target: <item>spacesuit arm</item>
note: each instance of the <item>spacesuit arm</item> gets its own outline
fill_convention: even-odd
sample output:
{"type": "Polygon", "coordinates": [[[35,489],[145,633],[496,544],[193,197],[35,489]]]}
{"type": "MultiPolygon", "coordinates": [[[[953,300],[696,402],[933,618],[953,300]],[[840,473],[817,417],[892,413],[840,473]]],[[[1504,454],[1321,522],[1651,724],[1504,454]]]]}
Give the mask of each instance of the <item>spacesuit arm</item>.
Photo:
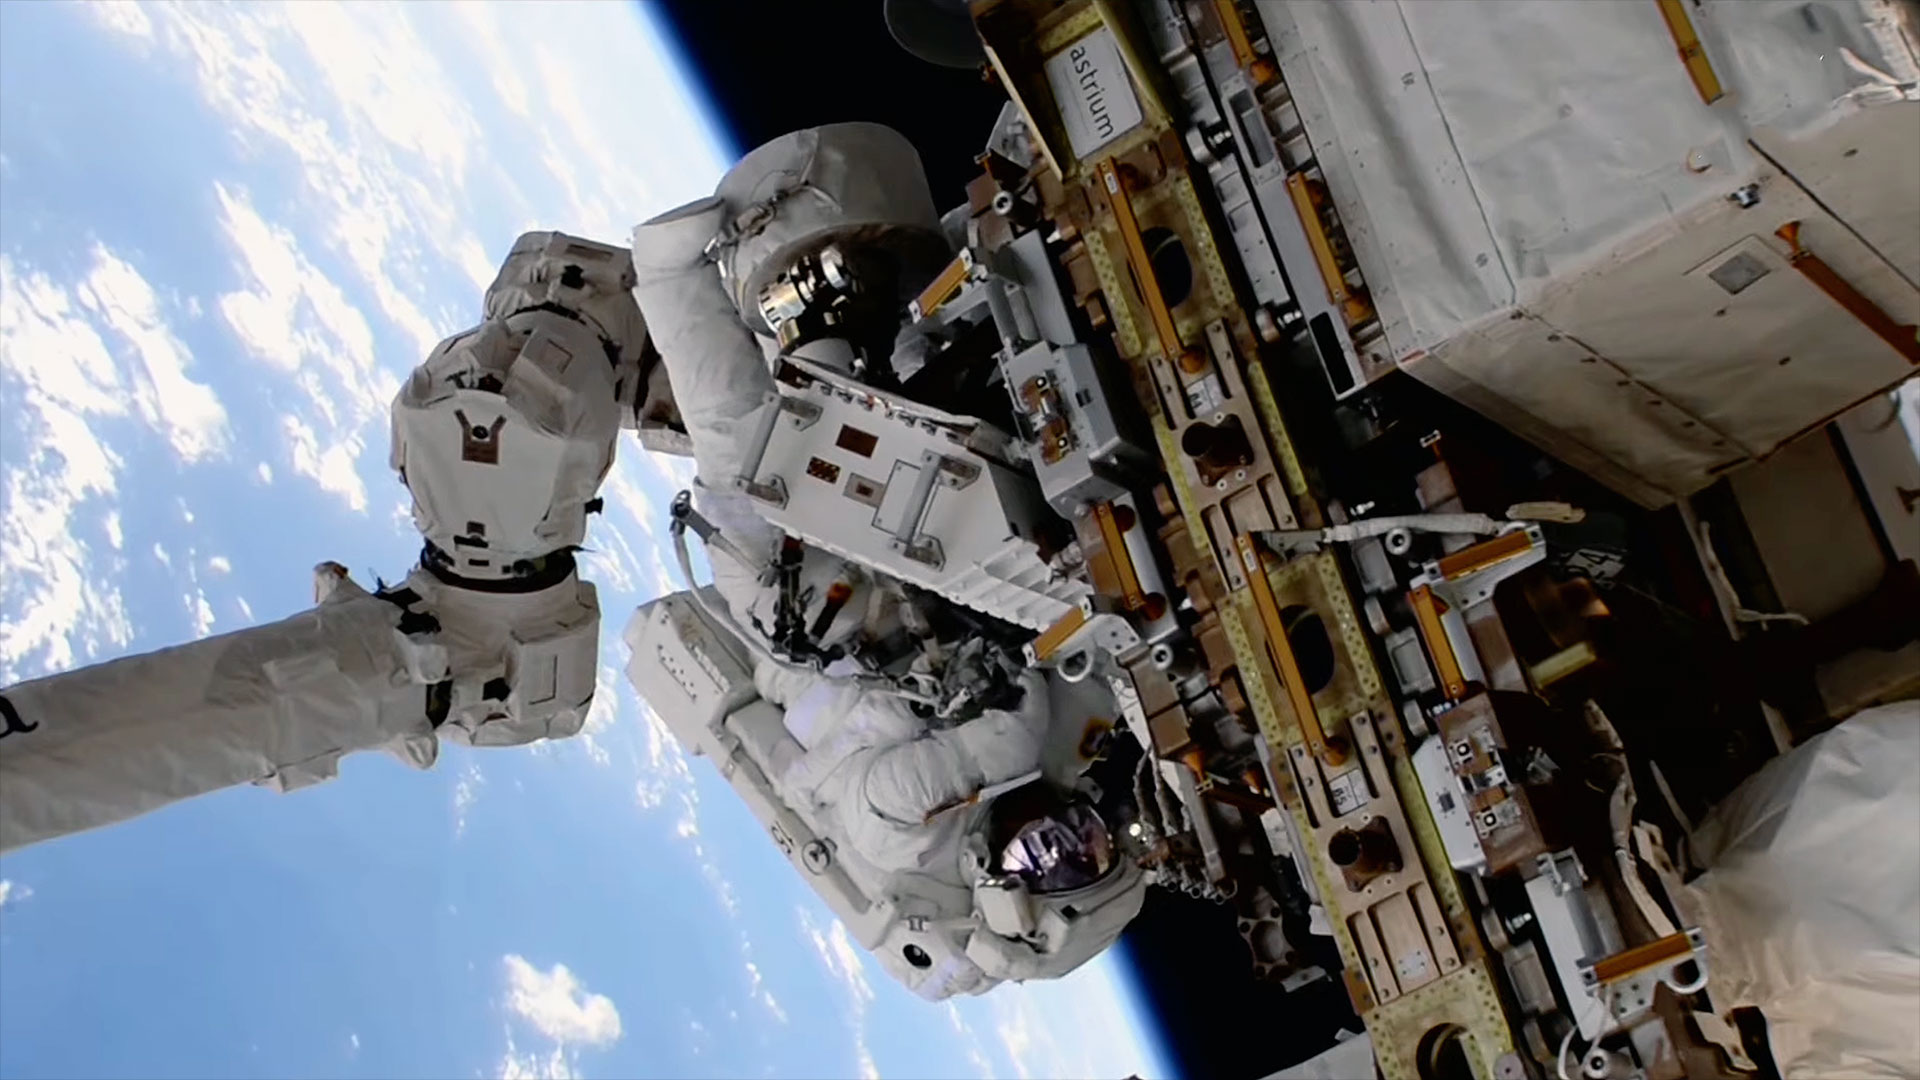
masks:
{"type": "Polygon", "coordinates": [[[878,748],[866,770],[862,790],[866,807],[900,828],[924,825],[947,810],[970,804],[986,789],[1021,778],[1039,767],[1041,733],[1045,724],[1046,694],[1039,676],[1029,673],[1025,680],[1027,692],[1018,711],[990,710],[963,724],[919,738],[878,748]]]}

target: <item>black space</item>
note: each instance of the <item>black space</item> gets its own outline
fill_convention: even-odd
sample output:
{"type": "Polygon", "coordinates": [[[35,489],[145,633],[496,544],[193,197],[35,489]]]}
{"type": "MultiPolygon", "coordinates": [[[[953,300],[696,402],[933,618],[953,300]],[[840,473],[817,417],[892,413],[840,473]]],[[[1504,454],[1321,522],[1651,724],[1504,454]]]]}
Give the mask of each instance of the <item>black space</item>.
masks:
{"type": "Polygon", "coordinates": [[[911,57],[894,42],[884,23],[881,0],[764,0],[748,4],[715,0],[651,0],[651,12],[665,16],[690,62],[701,74],[713,106],[742,153],[789,131],[835,122],[864,121],[885,124],[903,133],[921,151],[936,205],[943,210],[964,201],[964,185],[979,172],[972,159],[983,146],[1005,97],[976,72],[941,68],[911,57]]]}
{"type": "Polygon", "coordinates": [[[1331,938],[1308,937],[1303,926],[1288,926],[1289,937],[1330,975],[1290,993],[1252,976],[1248,948],[1238,932],[1233,909],[1157,888],[1150,890],[1143,911],[1122,937],[1120,947],[1142,997],[1159,1022],[1165,1051],[1188,1080],[1258,1080],[1332,1047],[1339,1029],[1360,1030],[1337,970],[1338,955],[1331,938]]]}
{"type": "MultiPolygon", "coordinates": [[[[713,107],[742,152],[789,131],[833,122],[867,121],[885,124],[905,134],[920,151],[937,206],[943,209],[963,202],[965,184],[979,172],[973,162],[1005,98],[976,72],[936,68],[899,49],[884,26],[880,0],[828,0],[742,4],[702,0],[651,0],[704,82],[713,107]]],[[[1121,942],[1120,951],[1146,1004],[1157,1019],[1161,1045],[1183,1075],[1194,1080],[1253,1080],[1325,1049],[1342,1019],[1354,1024],[1337,976],[1291,996],[1251,978],[1249,955],[1228,909],[1155,890],[1121,942]]],[[[1099,1032],[1079,1032],[1074,1037],[1099,1038],[1099,1032]]]]}

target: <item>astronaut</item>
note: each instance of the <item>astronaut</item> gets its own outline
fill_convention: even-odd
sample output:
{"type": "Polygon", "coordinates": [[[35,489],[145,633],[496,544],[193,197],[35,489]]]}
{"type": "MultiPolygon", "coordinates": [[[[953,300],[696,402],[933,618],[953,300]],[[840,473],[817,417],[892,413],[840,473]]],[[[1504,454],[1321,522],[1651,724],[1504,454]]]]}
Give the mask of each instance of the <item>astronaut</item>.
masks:
{"type": "MultiPolygon", "coordinates": [[[[655,711],[691,750],[711,757],[856,937],[890,972],[924,998],[982,992],[1002,980],[1062,975],[1106,947],[1140,908],[1147,879],[1089,803],[1042,777],[1042,745],[1054,717],[1045,676],[1028,671],[1017,708],[993,709],[954,727],[933,726],[897,689],[854,678],[851,664],[807,667],[770,653],[756,637],[771,604],[765,569],[788,538],[758,513],[738,482],[762,416],[780,401],[768,358],[782,347],[753,329],[768,268],[855,228],[871,244],[902,217],[932,223],[931,201],[911,148],[883,129],[838,124],[761,148],[721,181],[719,193],[658,216],[633,231],[634,295],[648,323],[692,449],[698,509],[730,542],[710,559],[713,585],[643,607],[629,626],[630,677],[655,711]],[[729,671],[725,689],[689,690],[717,669],[729,671]]],[[[809,545],[804,567],[816,605],[835,581],[857,590],[872,587],[861,568],[809,545]]],[[[826,624],[819,643],[830,647],[858,628],[857,598],[826,624]]]]}

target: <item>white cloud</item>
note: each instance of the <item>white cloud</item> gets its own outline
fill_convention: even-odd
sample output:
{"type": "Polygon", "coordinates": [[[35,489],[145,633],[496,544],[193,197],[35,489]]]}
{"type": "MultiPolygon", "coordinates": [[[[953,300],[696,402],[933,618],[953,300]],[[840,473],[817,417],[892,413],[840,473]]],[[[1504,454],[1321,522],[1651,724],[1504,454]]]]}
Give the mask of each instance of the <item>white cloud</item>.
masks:
{"type": "Polygon", "coordinates": [[[256,466],[256,471],[262,483],[270,485],[273,481],[273,470],[267,462],[263,461],[256,466]]]}
{"type": "Polygon", "coordinates": [[[866,1012],[875,994],[865,972],[863,951],[853,943],[841,921],[834,919],[830,928],[823,932],[808,909],[801,908],[799,914],[804,936],[813,947],[822,965],[845,989],[848,999],[847,1019],[855,1044],[856,1067],[861,1080],[878,1080],[880,1074],[869,1047],[866,1030],[866,1012]]]}
{"type": "Polygon", "coordinates": [[[581,1080],[574,1056],[564,1046],[557,1044],[545,1055],[532,1051],[520,1052],[509,1030],[503,1057],[496,1069],[497,1080],[581,1080]]]}
{"type": "Polygon", "coordinates": [[[479,796],[480,789],[485,783],[485,778],[476,762],[470,758],[463,765],[453,790],[453,806],[455,818],[455,837],[463,835],[467,824],[468,812],[479,796]]]}
{"type": "Polygon", "coordinates": [[[498,268],[478,239],[469,234],[456,241],[456,248],[452,253],[466,273],[478,293],[483,295],[498,274],[498,268]]]}
{"type": "Polygon", "coordinates": [[[101,568],[82,527],[95,511],[105,515],[104,535],[108,544],[118,546],[122,536],[113,503],[123,462],[95,427],[99,421],[126,416],[134,390],[102,336],[98,312],[44,274],[0,254],[0,387],[7,416],[0,423],[0,458],[6,514],[0,517],[0,633],[0,684],[22,676],[30,659],[39,673],[63,670],[106,649],[125,648],[133,633],[118,586],[101,568]]]}
{"type": "Polygon", "coordinates": [[[202,98],[249,151],[292,155],[308,190],[301,204],[319,211],[330,247],[350,264],[383,314],[423,356],[439,339],[435,328],[420,309],[426,265],[468,231],[463,197],[469,147],[479,143],[479,127],[462,95],[418,33],[407,5],[284,5],[280,6],[186,5],[155,10],[157,42],[192,69],[202,98]]]}
{"type": "Polygon", "coordinates": [[[811,912],[803,908],[799,913],[804,933],[826,970],[845,986],[854,1001],[862,1008],[873,999],[874,993],[865,973],[863,953],[851,940],[842,922],[835,918],[829,930],[822,931],[814,919],[811,912]]]}
{"type": "MultiPolygon", "coordinates": [[[[218,304],[225,322],[251,356],[291,378],[304,397],[304,410],[282,417],[293,469],[344,500],[357,513],[365,510],[368,496],[357,465],[369,431],[383,415],[399,375],[380,366],[371,325],[337,284],[313,265],[290,232],[264,220],[246,193],[215,184],[223,234],[241,258],[237,267],[246,287],[221,297],[218,304]]],[[[262,481],[271,483],[272,469],[263,462],[256,466],[262,481]]]]}
{"type": "MultiPolygon", "coordinates": [[[[697,796],[686,752],[664,722],[647,702],[637,699],[645,736],[645,758],[635,762],[639,777],[636,783],[636,800],[643,811],[652,811],[662,806],[670,796],[676,797],[681,807],[683,820],[697,820],[697,796]]],[[[621,693],[632,694],[630,684],[623,683],[621,693]]]]}
{"type": "Polygon", "coordinates": [[[590,539],[590,545],[579,554],[582,576],[595,582],[597,587],[619,594],[629,594],[633,592],[636,580],[636,560],[632,549],[616,530],[598,529],[590,539]]]}
{"type": "Polygon", "coordinates": [[[217,555],[210,557],[207,561],[207,567],[210,572],[223,575],[231,573],[231,564],[229,559],[224,556],[217,555]]]}
{"type": "MultiPolygon", "coordinates": [[[[110,422],[136,418],[165,441],[178,461],[189,464],[221,456],[229,440],[226,413],[212,389],[189,376],[188,352],[166,323],[157,294],[133,264],[96,242],[85,275],[67,288],[0,255],[0,346],[7,390],[4,457],[7,518],[0,525],[0,605],[7,613],[0,637],[0,681],[11,680],[36,653],[43,671],[59,670],[131,642],[132,631],[117,584],[118,561],[96,558],[88,538],[97,512],[98,534],[116,551],[125,545],[124,525],[115,501],[124,460],[112,449],[110,422]]],[[[203,595],[189,594],[185,600],[195,628],[204,635],[213,622],[203,595]]],[[[154,555],[170,567],[170,556],[156,543],[154,555]]]]}
{"type": "Polygon", "coordinates": [[[464,0],[450,7],[460,17],[463,29],[479,53],[484,66],[491,76],[490,85],[510,110],[523,117],[530,115],[530,97],[526,83],[518,73],[523,59],[506,41],[495,19],[494,5],[464,0]]]}
{"type": "Polygon", "coordinates": [[[1031,1011],[1025,1008],[1015,1008],[1004,1013],[997,1027],[996,1031],[1021,1080],[1028,1080],[1033,1074],[1029,1064],[1033,1043],[1032,1027],[1030,1023],[1031,1011]]]}
{"type": "MultiPolygon", "coordinates": [[[[659,715],[621,679],[617,688],[622,705],[630,701],[638,708],[645,739],[643,756],[636,752],[631,759],[636,774],[635,799],[642,812],[658,811],[671,800],[678,812],[674,822],[674,836],[687,844],[697,872],[721,910],[736,921],[740,913],[739,895],[701,839],[699,823],[699,796],[686,753],[659,715]]],[[[789,1019],[786,1010],[765,984],[765,978],[754,957],[751,941],[743,929],[737,933],[741,959],[748,982],[748,993],[776,1023],[786,1024],[789,1019]]],[[[602,671],[603,683],[614,678],[613,671],[602,671]]]]}
{"type": "Polygon", "coordinates": [[[291,232],[264,219],[246,192],[215,183],[215,194],[221,208],[221,230],[242,261],[236,267],[247,280],[247,289],[221,297],[219,305],[227,322],[254,355],[288,374],[308,370],[331,379],[315,402],[318,406],[345,395],[351,420],[382,409],[391,392],[391,375],[378,365],[374,335],[365,315],[349,299],[341,287],[313,264],[291,232]]]}
{"type": "Polygon", "coordinates": [[[350,1032],[348,1036],[349,1050],[348,1049],[349,1056],[357,1056],[361,1046],[361,1040],[357,1033],[350,1032]]]}
{"type": "Polygon", "coordinates": [[[349,5],[295,5],[281,12],[332,92],[331,100],[344,108],[353,125],[367,124],[391,147],[406,151],[432,165],[442,175],[457,177],[464,172],[468,148],[479,143],[480,130],[458,89],[445,78],[435,53],[415,33],[409,21],[383,12],[362,12],[349,5]]]}
{"type": "Polygon", "coordinates": [[[701,841],[692,838],[694,826],[693,819],[683,819],[680,828],[682,837],[692,839],[693,853],[701,876],[723,911],[731,918],[739,916],[739,902],[737,893],[716,862],[710,857],[701,841]]]}
{"type": "Polygon", "coordinates": [[[228,439],[225,411],[213,389],[188,377],[190,362],[185,347],[173,334],[162,317],[154,290],[133,266],[96,243],[93,250],[94,269],[74,290],[81,303],[131,344],[140,364],[128,371],[139,411],[150,426],[166,435],[177,457],[189,463],[222,454],[228,439]]]}
{"type": "Polygon", "coordinates": [[[665,574],[656,507],[664,505],[666,500],[652,493],[641,472],[652,457],[629,443],[610,471],[603,486],[606,507],[603,519],[590,535],[589,548],[582,556],[583,570],[605,589],[628,596],[637,604],[660,594],[665,574]]]}
{"type": "Polygon", "coordinates": [[[993,1080],[995,1073],[992,1061],[988,1056],[979,1036],[963,1016],[955,1002],[949,1000],[943,1005],[950,1024],[966,1046],[968,1060],[981,1080],[993,1080]]]}
{"type": "Polygon", "coordinates": [[[361,446],[358,436],[349,436],[322,449],[316,431],[299,417],[290,415],[281,418],[293,471],[314,480],[323,490],[340,497],[355,512],[364,513],[367,506],[367,491],[357,468],[357,459],[361,446]]]}
{"type": "Polygon", "coordinates": [[[214,612],[204,592],[196,588],[194,592],[187,595],[185,599],[193,627],[193,635],[195,640],[207,637],[211,633],[215,623],[214,612]]]}
{"type": "Polygon", "coordinates": [[[594,696],[581,728],[575,739],[590,761],[604,768],[611,763],[611,753],[603,741],[618,718],[620,694],[624,681],[616,669],[604,664],[597,669],[594,696]]]}
{"type": "Polygon", "coordinates": [[[119,32],[140,38],[150,38],[153,33],[152,22],[142,9],[143,5],[129,0],[96,0],[92,6],[96,15],[105,25],[119,32]]]}
{"type": "MultiPolygon", "coordinates": [[[[760,1002],[762,1006],[778,1023],[785,1024],[789,1021],[788,1015],[779,1002],[765,986],[763,976],[757,964],[749,958],[745,963],[745,968],[749,981],[749,996],[760,1002]]],[[[749,940],[743,931],[740,937],[742,955],[748,957],[752,955],[749,940]]]]}
{"type": "Polygon", "coordinates": [[[564,964],[557,963],[544,973],[517,954],[508,954],[503,959],[508,978],[508,1008],[542,1034],[558,1044],[605,1046],[617,1041],[622,1033],[621,1017],[613,1001],[605,995],[590,992],[564,964]]]}
{"type": "MultiPolygon", "coordinates": [[[[115,359],[89,317],[93,312],[75,295],[30,267],[22,267],[0,254],[0,289],[4,289],[4,308],[0,308],[0,325],[5,331],[6,372],[22,380],[33,391],[38,403],[58,406],[72,413],[100,416],[124,416],[130,390],[115,359]]],[[[99,486],[113,471],[104,466],[78,470],[83,479],[99,486]]]]}
{"type": "Polygon", "coordinates": [[[33,890],[24,884],[20,884],[8,879],[0,879],[0,909],[16,906],[30,898],[33,894],[33,890]]]}
{"type": "MultiPolygon", "coordinates": [[[[268,221],[243,189],[216,184],[221,228],[237,255],[243,286],[217,300],[225,324],[262,366],[285,375],[303,398],[282,417],[293,469],[363,513],[368,502],[359,462],[369,447],[386,440],[380,423],[394,388],[414,362],[435,346],[446,328],[425,312],[472,311],[471,300],[452,306],[428,294],[453,271],[479,288],[492,279],[488,248],[472,231],[466,187],[470,170],[504,171],[491,155],[474,155],[482,134],[466,96],[441,65],[445,18],[398,6],[304,5],[269,7],[183,5],[132,9],[96,5],[92,10],[103,27],[148,41],[191,72],[200,97],[254,157],[291,157],[307,189],[290,203],[302,217],[316,217],[325,252],[304,251],[289,228],[268,221]],[[346,283],[319,268],[322,254],[338,259],[369,304],[365,313],[350,299],[346,283]],[[376,346],[375,320],[399,334],[401,348],[376,346]]],[[[176,392],[164,348],[146,347],[155,391],[176,392]]],[[[493,25],[491,12],[460,11],[467,23],[493,25]]],[[[271,484],[273,469],[262,462],[258,476],[271,484]]],[[[138,316],[138,295],[120,306],[138,316]]],[[[505,69],[525,68],[524,57],[505,69]]]]}

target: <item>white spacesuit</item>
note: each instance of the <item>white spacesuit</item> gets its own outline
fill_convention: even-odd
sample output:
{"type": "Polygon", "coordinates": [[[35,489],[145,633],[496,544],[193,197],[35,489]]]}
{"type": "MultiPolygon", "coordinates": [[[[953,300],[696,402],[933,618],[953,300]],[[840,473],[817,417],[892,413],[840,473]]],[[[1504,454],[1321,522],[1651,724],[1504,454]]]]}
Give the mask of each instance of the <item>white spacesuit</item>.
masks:
{"type": "Polygon", "coordinates": [[[1139,910],[1146,878],[1139,867],[1121,857],[1099,816],[1034,779],[1048,717],[1043,679],[1032,674],[1020,710],[993,710],[955,727],[934,731],[893,693],[759,658],[710,614],[720,598],[710,591],[705,606],[681,592],[644,605],[627,629],[629,676],[659,717],[686,747],[714,762],[799,873],[892,975],[925,999],[983,992],[1002,980],[1061,976],[1107,946],[1139,910]]]}
{"type": "MultiPolygon", "coordinates": [[[[642,609],[628,629],[633,682],[683,743],[714,760],[855,935],[899,979],[928,999],[984,990],[1001,980],[1061,975],[1110,944],[1141,906],[1146,875],[1118,854],[1097,816],[1056,796],[1008,830],[1035,850],[1031,859],[1000,865],[1010,843],[992,836],[994,795],[1039,783],[1042,747],[1051,716],[1045,679],[1029,672],[1018,710],[992,710],[954,727],[933,730],[899,693],[850,679],[851,664],[817,670],[784,662],[749,644],[749,625],[768,626],[773,591],[757,568],[723,554],[711,559],[716,604],[698,605],[698,594],[671,597],[642,609]],[[731,670],[726,689],[692,693],[693,670],[711,671],[731,670]],[[1049,830],[1045,823],[1066,818],[1092,827],[1049,830]],[[1093,871],[1074,874],[1060,864],[1074,859],[1093,871]]],[[[699,508],[753,565],[769,563],[786,534],[761,517],[739,484],[766,411],[782,407],[766,356],[775,348],[751,332],[742,304],[752,304],[765,263],[853,222],[871,230],[882,216],[873,175],[835,170],[837,149],[899,137],[861,124],[805,134],[801,167],[730,173],[719,194],[663,214],[634,232],[635,296],[648,321],[693,450],[699,508]],[[750,247],[757,260],[724,249],[750,247]]],[[[860,569],[817,547],[808,547],[802,574],[816,606],[833,582],[860,583],[860,569]]],[[[820,641],[829,645],[857,626],[858,598],[820,641]]],[[[913,172],[928,221],[933,216],[916,163],[913,172]]]]}

